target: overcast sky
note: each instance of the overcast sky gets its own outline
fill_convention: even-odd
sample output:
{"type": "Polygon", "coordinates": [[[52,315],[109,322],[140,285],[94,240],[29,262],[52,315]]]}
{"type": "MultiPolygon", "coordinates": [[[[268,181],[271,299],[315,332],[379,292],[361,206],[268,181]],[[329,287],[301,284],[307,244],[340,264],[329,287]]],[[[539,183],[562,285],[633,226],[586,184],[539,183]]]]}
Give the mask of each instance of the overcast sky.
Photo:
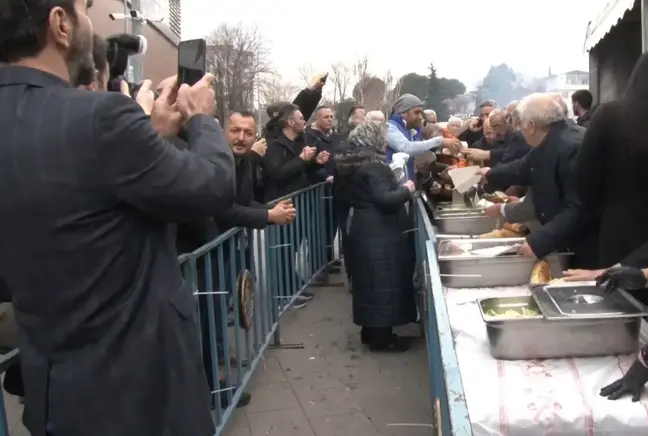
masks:
{"type": "Polygon", "coordinates": [[[384,1],[332,0],[321,1],[298,0],[183,0],[183,39],[203,37],[221,22],[257,26],[267,41],[274,67],[287,79],[301,85],[297,69],[308,63],[318,70],[330,70],[331,63],[340,62],[351,64],[359,57],[367,55],[371,72],[380,76],[390,68],[395,77],[410,72],[426,74],[429,63],[434,62],[440,76],[458,78],[470,89],[485,75],[491,65],[505,62],[524,75],[540,77],[545,75],[551,66],[553,73],[577,69],[587,69],[588,63],[583,47],[587,23],[595,17],[607,0],[489,0],[428,0],[397,3],[384,1]],[[411,11],[407,11],[407,5],[414,5],[411,11]]]}

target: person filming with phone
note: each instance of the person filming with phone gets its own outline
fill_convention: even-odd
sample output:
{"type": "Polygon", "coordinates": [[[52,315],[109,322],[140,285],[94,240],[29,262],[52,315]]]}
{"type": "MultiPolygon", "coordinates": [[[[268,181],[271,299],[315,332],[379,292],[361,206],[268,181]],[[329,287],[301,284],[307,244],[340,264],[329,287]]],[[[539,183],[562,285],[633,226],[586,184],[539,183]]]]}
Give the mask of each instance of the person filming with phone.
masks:
{"type": "Polygon", "coordinates": [[[206,219],[233,205],[235,194],[234,160],[218,123],[212,118],[214,76],[207,74],[192,86],[178,83],[174,78],[165,82],[148,118],[136,102],[117,92],[89,92],[74,88],[69,80],[92,47],[92,25],[87,10],[92,2],[66,0],[31,2],[5,0],[0,11],[0,100],[0,128],[11,133],[0,146],[0,173],[10,194],[0,196],[0,277],[11,294],[20,333],[20,354],[25,386],[24,422],[31,435],[121,435],[212,436],[215,430],[209,408],[209,395],[196,328],[195,302],[190,283],[182,277],[170,223],[206,219]],[[180,151],[161,136],[175,136],[182,125],[186,129],[188,151],[180,151]]]}

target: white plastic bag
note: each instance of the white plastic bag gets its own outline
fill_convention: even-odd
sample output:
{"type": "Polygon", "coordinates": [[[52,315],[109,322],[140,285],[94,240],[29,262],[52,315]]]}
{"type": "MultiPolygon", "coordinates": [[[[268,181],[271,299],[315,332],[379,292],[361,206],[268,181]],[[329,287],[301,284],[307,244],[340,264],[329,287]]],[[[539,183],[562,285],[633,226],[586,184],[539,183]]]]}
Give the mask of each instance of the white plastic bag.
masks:
{"type": "Polygon", "coordinates": [[[295,255],[295,271],[300,278],[304,281],[308,281],[312,277],[312,273],[310,265],[310,261],[309,246],[308,240],[304,238],[301,243],[298,250],[295,255]]]}

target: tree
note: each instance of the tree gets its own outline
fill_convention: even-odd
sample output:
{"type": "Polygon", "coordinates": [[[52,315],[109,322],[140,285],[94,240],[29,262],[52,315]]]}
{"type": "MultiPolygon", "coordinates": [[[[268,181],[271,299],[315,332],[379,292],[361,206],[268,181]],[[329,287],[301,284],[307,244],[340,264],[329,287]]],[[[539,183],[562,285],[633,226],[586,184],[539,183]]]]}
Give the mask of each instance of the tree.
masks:
{"type": "Polygon", "coordinates": [[[313,65],[309,63],[306,64],[302,65],[303,66],[298,69],[300,75],[306,86],[310,85],[310,81],[314,78],[315,72],[313,65]]]}
{"type": "Polygon", "coordinates": [[[443,99],[453,99],[458,96],[465,94],[466,90],[466,86],[459,80],[455,79],[440,78],[440,93],[443,99]]]}
{"type": "Polygon", "coordinates": [[[401,80],[395,81],[393,75],[389,69],[385,74],[383,81],[385,84],[385,88],[383,101],[383,105],[381,109],[387,118],[391,112],[393,105],[398,98],[401,94],[401,80]]]}
{"type": "Polygon", "coordinates": [[[519,76],[506,64],[501,64],[496,66],[491,66],[487,74],[481,83],[477,90],[476,101],[477,105],[486,100],[493,100],[501,106],[507,105],[511,100],[519,100],[532,92],[519,82],[519,76]]]}
{"type": "Polygon", "coordinates": [[[428,87],[428,77],[414,73],[410,73],[401,77],[398,83],[399,83],[400,93],[404,94],[407,93],[412,94],[418,97],[422,100],[426,99],[428,87]]]}
{"type": "Polygon", "coordinates": [[[353,67],[353,74],[355,78],[356,85],[354,87],[353,94],[359,104],[364,104],[364,84],[360,85],[362,83],[367,80],[371,76],[368,72],[368,60],[366,55],[362,58],[358,58],[356,62],[353,67]],[[358,93],[356,96],[356,89],[358,93]]]}
{"type": "Polygon", "coordinates": [[[384,80],[376,76],[367,74],[354,86],[353,93],[353,97],[368,110],[383,110],[384,101],[387,88],[384,80]]]}
{"type": "Polygon", "coordinates": [[[260,98],[265,106],[276,102],[285,101],[289,102],[293,100],[299,91],[299,87],[289,82],[282,81],[280,76],[277,74],[273,74],[265,80],[264,86],[261,92],[260,98]]]}
{"type": "Polygon", "coordinates": [[[331,65],[331,69],[332,75],[331,79],[334,87],[334,96],[333,98],[334,104],[339,101],[344,101],[347,97],[348,88],[352,77],[352,69],[346,65],[338,62],[331,65]]]}
{"type": "Polygon", "coordinates": [[[259,32],[255,27],[247,28],[240,25],[221,24],[207,36],[207,69],[216,76],[215,89],[217,108],[217,114],[221,120],[228,116],[230,110],[237,108],[253,108],[257,91],[265,86],[264,79],[271,71],[268,51],[259,32]]]}
{"type": "Polygon", "coordinates": [[[425,107],[436,111],[438,120],[447,120],[449,116],[447,108],[444,102],[447,98],[441,93],[441,81],[438,76],[433,64],[430,64],[429,69],[428,83],[425,101],[425,107]]]}

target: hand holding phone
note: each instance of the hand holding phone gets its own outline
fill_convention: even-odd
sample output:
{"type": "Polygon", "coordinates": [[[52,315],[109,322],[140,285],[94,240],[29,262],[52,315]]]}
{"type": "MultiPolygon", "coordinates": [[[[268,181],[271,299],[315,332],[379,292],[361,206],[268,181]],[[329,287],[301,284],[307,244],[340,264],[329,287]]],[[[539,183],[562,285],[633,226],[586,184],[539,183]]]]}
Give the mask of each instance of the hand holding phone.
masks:
{"type": "Polygon", "coordinates": [[[178,90],[178,94],[176,103],[178,109],[186,120],[197,114],[203,114],[213,116],[214,112],[215,96],[213,85],[215,78],[211,73],[206,73],[195,85],[191,86],[183,83],[178,90]]]}

